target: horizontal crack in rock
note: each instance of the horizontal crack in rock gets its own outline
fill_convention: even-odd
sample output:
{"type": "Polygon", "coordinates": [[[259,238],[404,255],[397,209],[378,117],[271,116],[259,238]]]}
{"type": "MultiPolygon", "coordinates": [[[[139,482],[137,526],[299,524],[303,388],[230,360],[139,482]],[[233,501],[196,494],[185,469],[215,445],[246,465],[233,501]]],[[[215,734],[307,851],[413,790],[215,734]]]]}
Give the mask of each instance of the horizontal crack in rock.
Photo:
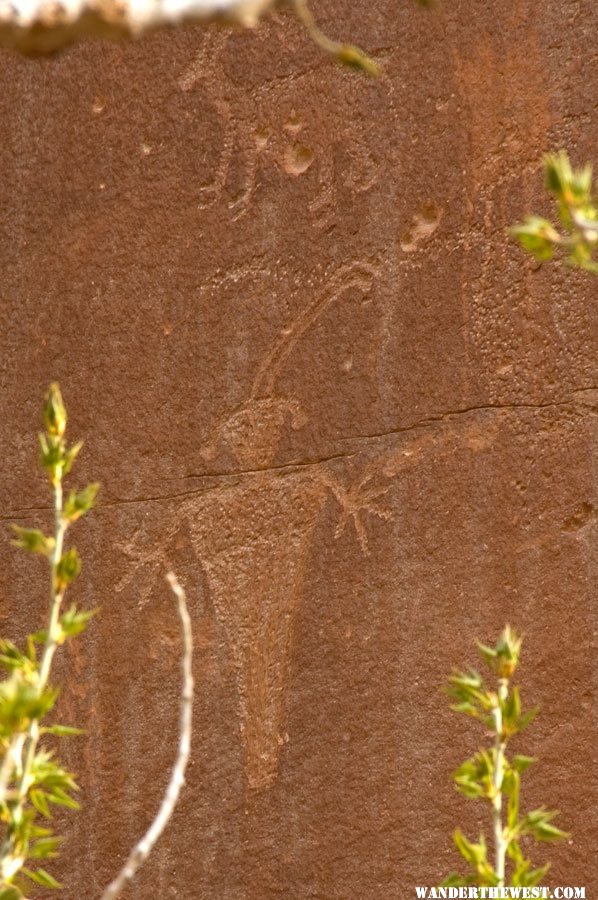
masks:
{"type": "MultiPolygon", "coordinates": [[[[453,411],[447,411],[410,424],[384,432],[354,436],[343,439],[346,443],[369,443],[423,429],[433,428],[444,422],[467,417],[480,412],[508,412],[537,411],[575,406],[584,403],[578,395],[595,392],[596,388],[583,388],[574,391],[571,397],[565,400],[537,404],[525,403],[479,405],[453,411]]],[[[298,470],[315,467],[337,460],[353,458],[358,451],[347,452],[301,461],[293,461],[275,466],[227,472],[208,472],[201,474],[191,473],[181,477],[185,479],[195,479],[205,482],[216,480],[230,483],[237,479],[268,473],[284,473],[291,474],[298,470]]],[[[216,490],[220,485],[209,485],[171,494],[125,498],[117,498],[97,504],[96,508],[100,509],[123,505],[156,502],[167,502],[216,490]]],[[[17,510],[13,513],[0,517],[0,521],[11,521],[17,518],[25,518],[27,513],[50,510],[49,506],[37,506],[17,510]]]]}

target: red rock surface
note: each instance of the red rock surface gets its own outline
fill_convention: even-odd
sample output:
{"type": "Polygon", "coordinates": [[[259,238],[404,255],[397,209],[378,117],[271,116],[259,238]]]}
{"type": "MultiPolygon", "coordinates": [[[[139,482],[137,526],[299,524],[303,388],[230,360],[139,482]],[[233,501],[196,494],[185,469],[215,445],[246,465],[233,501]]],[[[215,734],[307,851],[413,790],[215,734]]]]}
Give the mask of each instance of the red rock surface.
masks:
{"type": "MultiPolygon", "coordinates": [[[[449,835],[457,823],[475,834],[483,812],[454,793],[449,774],[480,742],[477,728],[449,712],[440,688],[451,668],[472,661],[474,636],[492,641],[507,620],[526,634],[520,676],[524,697],[543,711],[518,748],[541,759],[526,777],[525,802],[558,807],[572,840],[535,855],[555,861],[550,882],[596,889],[595,447],[597,282],[587,275],[529,261],[505,232],[528,211],[548,211],[538,162],[543,151],[567,147],[576,163],[597,158],[598,5],[568,0],[498,3],[452,0],[434,13],[392,0],[361,4],[332,0],[314,5],[324,28],[373,50],[386,74],[376,82],[337,67],[311,46],[291,15],[281,15],[254,33],[188,29],[126,45],[90,44],[40,62],[0,53],[0,247],[1,507],[3,520],[42,525],[49,519],[45,480],[34,468],[41,395],[50,380],[59,379],[71,414],[71,435],[86,439],[77,478],[103,482],[100,506],[77,531],[85,566],[75,596],[103,611],[86,637],[67,651],[56,671],[69,684],[61,701],[64,718],[87,724],[88,736],[63,748],[66,763],[81,772],[83,812],[63,818],[67,839],[59,869],[67,900],[97,896],[158,805],[174,752],[179,682],[178,621],[162,575],[171,564],[189,592],[196,646],[195,734],[188,784],[174,821],[129,896],[137,898],[409,900],[416,884],[435,884],[458,863],[449,835]]],[[[45,609],[45,570],[8,545],[2,544],[0,631],[15,638],[38,626],[45,609]]]]}

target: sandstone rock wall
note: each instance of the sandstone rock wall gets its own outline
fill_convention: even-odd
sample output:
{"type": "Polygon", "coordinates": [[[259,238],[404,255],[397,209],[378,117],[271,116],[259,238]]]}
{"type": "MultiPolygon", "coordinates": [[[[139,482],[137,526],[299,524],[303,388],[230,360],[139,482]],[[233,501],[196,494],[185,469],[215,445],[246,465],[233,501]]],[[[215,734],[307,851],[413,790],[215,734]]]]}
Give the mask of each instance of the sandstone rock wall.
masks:
{"type": "MultiPolygon", "coordinates": [[[[507,620],[525,633],[522,693],[543,710],[521,749],[542,759],[527,777],[527,801],[558,806],[573,842],[546,848],[554,863],[551,884],[580,884],[596,891],[595,665],[595,537],[596,281],[585,274],[531,263],[505,233],[526,211],[547,209],[538,162],[543,151],[567,147],[575,161],[598,160],[596,3],[573,0],[451,1],[432,14],[393,0],[324,0],[315,7],[323,26],[372,50],[386,74],[377,82],[339,68],[313,48],[291,15],[279,14],[254,33],[195,28],[152,36],[132,45],[87,44],[42,62],[0,53],[0,237],[1,519],[39,525],[49,519],[44,480],[34,469],[41,394],[51,379],[59,379],[71,414],[71,434],[86,439],[78,478],[103,482],[101,502],[77,535],[86,566],[76,594],[103,613],[56,669],[71,684],[61,700],[64,717],[88,725],[89,736],[65,747],[66,763],[81,772],[83,812],[64,820],[68,835],[60,868],[67,900],[96,897],[156,808],[174,751],[179,681],[178,621],[162,575],[171,564],[189,592],[196,645],[195,736],[188,785],[175,820],[129,896],[139,898],[390,900],[414,896],[414,884],[435,884],[458,863],[449,838],[456,823],[477,833],[477,808],[454,793],[449,774],[479,743],[479,731],[449,712],[440,688],[452,667],[470,662],[474,636],[492,640],[507,620]]],[[[45,608],[45,572],[6,543],[2,544],[0,631],[14,637],[36,626],[45,608]]]]}

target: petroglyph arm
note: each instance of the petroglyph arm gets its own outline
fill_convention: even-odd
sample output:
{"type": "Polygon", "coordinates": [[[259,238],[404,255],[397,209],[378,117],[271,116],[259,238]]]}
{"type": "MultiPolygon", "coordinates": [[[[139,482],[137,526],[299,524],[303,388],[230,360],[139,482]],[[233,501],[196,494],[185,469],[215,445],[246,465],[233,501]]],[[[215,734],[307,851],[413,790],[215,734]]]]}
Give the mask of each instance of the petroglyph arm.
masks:
{"type": "Polygon", "coordinates": [[[370,551],[366,524],[369,516],[374,516],[384,521],[393,520],[392,508],[387,506],[385,499],[392,487],[392,481],[409,469],[418,466],[429,453],[443,453],[451,446],[476,452],[485,450],[493,444],[497,437],[500,427],[500,420],[481,422],[473,420],[460,427],[459,422],[440,421],[439,427],[430,433],[417,425],[412,436],[395,449],[389,448],[368,461],[361,470],[345,481],[340,479],[330,468],[319,475],[320,482],[330,491],[340,508],[340,512],[335,531],[335,538],[339,538],[347,528],[352,526],[362,551],[366,556],[370,551]]]}

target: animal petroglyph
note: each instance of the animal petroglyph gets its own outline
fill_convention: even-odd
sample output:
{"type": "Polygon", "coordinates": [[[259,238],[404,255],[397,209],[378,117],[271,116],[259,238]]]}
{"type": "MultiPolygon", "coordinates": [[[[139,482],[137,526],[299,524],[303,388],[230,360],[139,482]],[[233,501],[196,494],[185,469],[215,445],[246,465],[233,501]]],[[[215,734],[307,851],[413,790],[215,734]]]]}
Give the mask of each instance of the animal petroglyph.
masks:
{"type": "Polygon", "coordinates": [[[367,512],[387,521],[392,517],[391,512],[382,505],[382,499],[390,489],[391,485],[385,485],[376,484],[376,478],[379,477],[379,472],[366,471],[347,488],[339,484],[328,472],[324,477],[324,482],[328,485],[340,507],[341,511],[338,523],[335,532],[335,538],[340,537],[351,521],[353,525],[363,553],[367,554],[369,550],[368,536],[361,513],[367,512]]]}
{"type": "Polygon", "coordinates": [[[313,297],[274,340],[257,369],[247,400],[216,424],[200,452],[205,461],[213,459],[228,450],[241,467],[255,471],[240,483],[225,486],[182,500],[164,531],[163,550],[145,559],[143,529],[123,548],[132,560],[131,575],[142,597],[147,596],[160,568],[167,566],[166,552],[184,522],[188,526],[193,548],[206,574],[211,599],[218,621],[225,632],[235,670],[239,700],[240,728],[246,751],[248,785],[254,789],[266,787],[276,775],[284,722],[284,695],[291,648],[294,612],[303,592],[304,573],[314,529],[328,497],[333,496],[341,508],[337,537],[352,523],[364,554],[369,550],[364,516],[391,517],[380,503],[388,488],[373,487],[373,474],[358,478],[348,489],[326,464],[280,476],[266,469],[274,460],[286,421],[296,430],[306,424],[307,416],[297,399],[276,396],[276,380],[298,344],[329,307],[352,296],[369,297],[374,288],[378,269],[372,262],[356,261],[331,273],[313,297]]]}
{"type": "MultiPolygon", "coordinates": [[[[208,183],[198,187],[198,199],[202,208],[209,208],[227,196],[227,190],[238,192],[226,200],[234,221],[246,215],[254,202],[260,166],[269,165],[294,178],[309,176],[312,195],[306,203],[315,223],[326,228],[335,217],[339,190],[344,187],[356,194],[368,192],[379,179],[379,167],[370,150],[366,126],[358,121],[353,121],[350,140],[342,140],[334,128],[319,129],[318,138],[309,139],[309,122],[290,106],[295,92],[298,103],[318,87],[318,74],[310,71],[298,74],[294,72],[256,86],[248,97],[246,88],[238,87],[229,77],[226,64],[226,53],[231,36],[228,29],[206,33],[195,57],[177,78],[180,91],[190,93],[201,87],[205,99],[212,106],[220,125],[220,146],[208,183]],[[345,159],[340,169],[337,157],[341,149],[345,159]],[[247,116],[247,103],[253,104],[251,116],[247,116]]],[[[275,20],[269,27],[277,27],[275,20]]]]}
{"type": "Polygon", "coordinates": [[[288,174],[296,176],[302,175],[312,164],[314,160],[314,153],[309,147],[296,143],[288,145],[284,152],[284,157],[283,168],[288,174]]]}
{"type": "Polygon", "coordinates": [[[207,443],[201,447],[200,453],[204,460],[209,461],[215,458],[221,447],[230,450],[239,464],[244,468],[264,467],[271,464],[275,457],[283,428],[288,418],[293,429],[297,430],[307,423],[307,419],[298,401],[279,398],[255,398],[242,405],[214,428],[207,443]]]}

